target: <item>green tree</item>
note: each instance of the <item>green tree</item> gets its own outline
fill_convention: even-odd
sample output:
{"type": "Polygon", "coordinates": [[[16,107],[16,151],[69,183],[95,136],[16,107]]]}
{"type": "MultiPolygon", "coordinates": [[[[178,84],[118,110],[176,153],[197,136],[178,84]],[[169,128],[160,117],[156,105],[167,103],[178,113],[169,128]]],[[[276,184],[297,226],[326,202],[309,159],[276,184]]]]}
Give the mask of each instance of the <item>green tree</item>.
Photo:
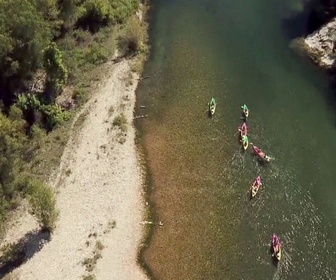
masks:
{"type": "Polygon", "coordinates": [[[28,140],[25,134],[26,123],[21,119],[14,118],[14,111],[12,114],[13,118],[11,119],[0,113],[0,222],[4,221],[5,218],[8,211],[13,205],[15,199],[18,194],[17,192],[15,180],[18,175],[23,169],[24,159],[27,146],[28,140]]]}
{"type": "MultiPolygon", "coordinates": [[[[41,0],[1,0],[0,3],[0,76],[0,86],[9,93],[4,98],[11,98],[13,93],[24,79],[29,78],[32,74],[41,64],[42,50],[48,45],[54,34],[52,22],[48,22],[45,17],[46,16],[42,11],[44,6],[41,0]]],[[[53,2],[50,0],[47,3],[53,2]]]]}
{"type": "Polygon", "coordinates": [[[67,71],[63,63],[62,54],[58,48],[55,42],[52,42],[43,52],[43,65],[47,73],[48,82],[50,86],[46,88],[50,92],[48,98],[47,102],[49,103],[53,102],[57,94],[61,91],[67,80],[67,75],[68,77],[67,71]]]}
{"type": "Polygon", "coordinates": [[[73,25],[74,26],[79,16],[79,7],[82,0],[59,0],[60,11],[60,15],[59,16],[63,23],[63,28],[66,30],[70,29],[73,25]]]}
{"type": "Polygon", "coordinates": [[[138,8],[139,4],[139,0],[86,0],[80,7],[79,24],[89,29],[94,32],[98,30],[101,26],[106,25],[112,23],[112,24],[121,23],[127,20],[128,17],[138,8]]]}

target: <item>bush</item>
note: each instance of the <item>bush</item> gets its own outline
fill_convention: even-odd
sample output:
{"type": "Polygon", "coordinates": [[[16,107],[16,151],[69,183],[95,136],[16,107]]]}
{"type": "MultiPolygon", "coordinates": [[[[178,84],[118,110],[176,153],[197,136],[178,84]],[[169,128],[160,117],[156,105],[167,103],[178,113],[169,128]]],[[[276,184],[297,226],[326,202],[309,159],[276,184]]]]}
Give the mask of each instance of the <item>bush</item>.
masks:
{"type": "Polygon", "coordinates": [[[48,130],[51,130],[60,125],[64,122],[70,119],[71,114],[67,111],[63,111],[61,107],[60,106],[56,104],[57,105],[41,105],[41,111],[43,115],[44,119],[45,128],[48,130]]]}
{"type": "Polygon", "coordinates": [[[42,230],[47,230],[52,232],[55,227],[59,212],[56,207],[56,197],[54,191],[48,186],[42,182],[36,179],[34,180],[30,180],[28,188],[28,198],[31,208],[32,213],[36,218],[42,230]]]}
{"type": "Polygon", "coordinates": [[[38,121],[39,117],[38,111],[40,110],[41,103],[38,97],[34,94],[29,93],[27,94],[20,94],[17,101],[16,105],[20,108],[23,113],[24,119],[31,125],[37,121],[38,121]]]}
{"type": "Polygon", "coordinates": [[[88,101],[89,97],[89,95],[86,89],[82,88],[79,88],[74,90],[72,98],[74,99],[77,104],[82,105],[88,101]]]}
{"type": "Polygon", "coordinates": [[[126,26],[121,35],[119,39],[118,45],[123,54],[128,55],[128,54],[132,54],[141,51],[143,48],[143,43],[146,39],[146,26],[139,20],[137,16],[132,16],[128,21],[126,26]]]}
{"type": "Polygon", "coordinates": [[[78,20],[78,25],[90,30],[92,32],[96,32],[103,26],[110,24],[114,24],[121,23],[125,22],[130,15],[135,12],[139,5],[139,0],[86,0],[80,7],[79,19],[78,20]]]}
{"type": "Polygon", "coordinates": [[[63,63],[62,53],[59,49],[55,42],[51,42],[48,47],[44,49],[43,54],[43,65],[46,71],[48,80],[47,85],[48,90],[49,88],[49,93],[47,97],[48,103],[53,103],[56,97],[62,90],[67,81],[68,73],[63,63]]]}
{"type": "Polygon", "coordinates": [[[78,21],[78,25],[84,27],[82,28],[88,29],[92,32],[97,32],[102,25],[107,25],[109,21],[109,17],[111,12],[111,7],[108,0],[87,0],[81,5],[80,9],[80,13],[78,21]]]}
{"type": "Polygon", "coordinates": [[[123,132],[127,131],[127,120],[123,113],[120,114],[114,118],[113,123],[114,126],[118,126],[123,132]]]}
{"type": "Polygon", "coordinates": [[[108,61],[109,53],[107,49],[103,46],[97,44],[93,44],[88,50],[86,56],[87,61],[92,64],[94,65],[98,65],[108,61]]]}

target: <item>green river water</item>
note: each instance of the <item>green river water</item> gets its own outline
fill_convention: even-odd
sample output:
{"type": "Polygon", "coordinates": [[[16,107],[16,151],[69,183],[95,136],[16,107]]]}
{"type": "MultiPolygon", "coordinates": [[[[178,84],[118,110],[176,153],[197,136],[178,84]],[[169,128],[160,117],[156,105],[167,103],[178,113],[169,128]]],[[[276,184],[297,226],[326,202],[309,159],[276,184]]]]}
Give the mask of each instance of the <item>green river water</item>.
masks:
{"type": "Polygon", "coordinates": [[[154,226],[142,257],[154,279],[258,279],[336,279],[336,170],[336,150],[335,103],[334,94],[325,74],[308,60],[297,55],[290,47],[289,34],[303,31],[308,19],[304,15],[292,23],[288,20],[301,11],[303,1],[250,0],[155,0],[151,2],[151,54],[144,75],[150,77],[142,81],[138,89],[138,108],[136,114],[149,114],[148,118],[138,119],[137,124],[148,165],[148,197],[154,220],[163,222],[164,226],[154,226]],[[242,152],[238,139],[237,129],[241,122],[240,107],[244,102],[250,107],[248,122],[250,139],[275,159],[270,165],[261,165],[249,150],[242,152]],[[277,264],[273,263],[269,249],[273,232],[278,234],[283,244],[283,259],[277,264]],[[264,183],[256,198],[251,200],[249,194],[250,185],[257,175],[262,175],[264,183]],[[207,103],[213,95],[219,103],[213,119],[207,116],[207,103]]]}

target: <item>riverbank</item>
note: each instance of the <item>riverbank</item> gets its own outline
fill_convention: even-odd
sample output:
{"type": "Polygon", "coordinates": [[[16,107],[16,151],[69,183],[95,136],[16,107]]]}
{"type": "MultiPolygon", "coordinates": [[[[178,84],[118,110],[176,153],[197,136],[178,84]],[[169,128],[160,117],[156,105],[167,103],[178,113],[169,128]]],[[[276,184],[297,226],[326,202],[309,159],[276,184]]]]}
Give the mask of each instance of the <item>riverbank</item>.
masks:
{"type": "MultiPolygon", "coordinates": [[[[42,245],[43,241],[36,235],[35,245],[41,246],[36,253],[37,248],[29,248],[33,251],[25,253],[30,258],[12,273],[20,279],[82,279],[91,276],[97,279],[148,279],[137,263],[138,249],[142,238],[143,228],[141,224],[144,214],[142,190],[142,177],[135,144],[135,130],[133,126],[133,112],[135,104],[135,92],[139,79],[138,75],[131,72],[131,66],[132,61],[124,59],[117,63],[110,62],[106,67],[106,77],[91,99],[85,106],[79,116],[83,122],[78,132],[71,137],[62,157],[59,174],[53,184],[58,189],[57,204],[60,214],[56,230],[52,235],[50,241],[42,245]],[[115,120],[122,115],[126,118],[122,126],[118,126],[115,120]]],[[[20,238],[16,233],[37,232],[37,227],[33,219],[21,219],[20,225],[15,227],[14,231],[8,231],[7,242],[14,242],[13,238],[20,238]]]]}

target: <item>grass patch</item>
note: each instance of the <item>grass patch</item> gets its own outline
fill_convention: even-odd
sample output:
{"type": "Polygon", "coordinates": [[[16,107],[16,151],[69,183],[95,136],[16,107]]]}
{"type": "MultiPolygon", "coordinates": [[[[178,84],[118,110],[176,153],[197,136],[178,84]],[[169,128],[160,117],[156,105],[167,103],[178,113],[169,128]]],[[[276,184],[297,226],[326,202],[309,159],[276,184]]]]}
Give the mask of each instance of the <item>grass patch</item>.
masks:
{"type": "Polygon", "coordinates": [[[114,112],[114,108],[113,105],[111,105],[108,111],[109,117],[111,117],[114,112]]]}
{"type": "Polygon", "coordinates": [[[98,260],[102,257],[101,252],[104,248],[104,245],[99,241],[97,241],[95,247],[93,251],[93,256],[89,258],[85,258],[82,263],[85,267],[87,272],[92,272],[94,269],[96,265],[98,260]]]}
{"type": "Polygon", "coordinates": [[[126,141],[126,134],[122,132],[118,132],[117,135],[117,140],[119,144],[124,144],[126,141]]]}
{"type": "Polygon", "coordinates": [[[113,122],[113,126],[115,126],[119,127],[119,128],[122,132],[126,132],[127,130],[127,120],[124,114],[122,113],[120,114],[114,118],[113,122]]]}
{"type": "Polygon", "coordinates": [[[90,274],[83,276],[83,280],[96,280],[96,278],[93,274],[90,274]]]}
{"type": "Polygon", "coordinates": [[[48,180],[51,173],[52,175],[52,170],[56,170],[60,163],[61,157],[63,153],[65,145],[69,138],[69,132],[71,125],[70,121],[58,128],[45,135],[44,137],[40,137],[35,140],[39,142],[39,150],[35,151],[34,155],[31,160],[28,167],[29,173],[33,174],[37,177],[42,180],[48,180]]]}

